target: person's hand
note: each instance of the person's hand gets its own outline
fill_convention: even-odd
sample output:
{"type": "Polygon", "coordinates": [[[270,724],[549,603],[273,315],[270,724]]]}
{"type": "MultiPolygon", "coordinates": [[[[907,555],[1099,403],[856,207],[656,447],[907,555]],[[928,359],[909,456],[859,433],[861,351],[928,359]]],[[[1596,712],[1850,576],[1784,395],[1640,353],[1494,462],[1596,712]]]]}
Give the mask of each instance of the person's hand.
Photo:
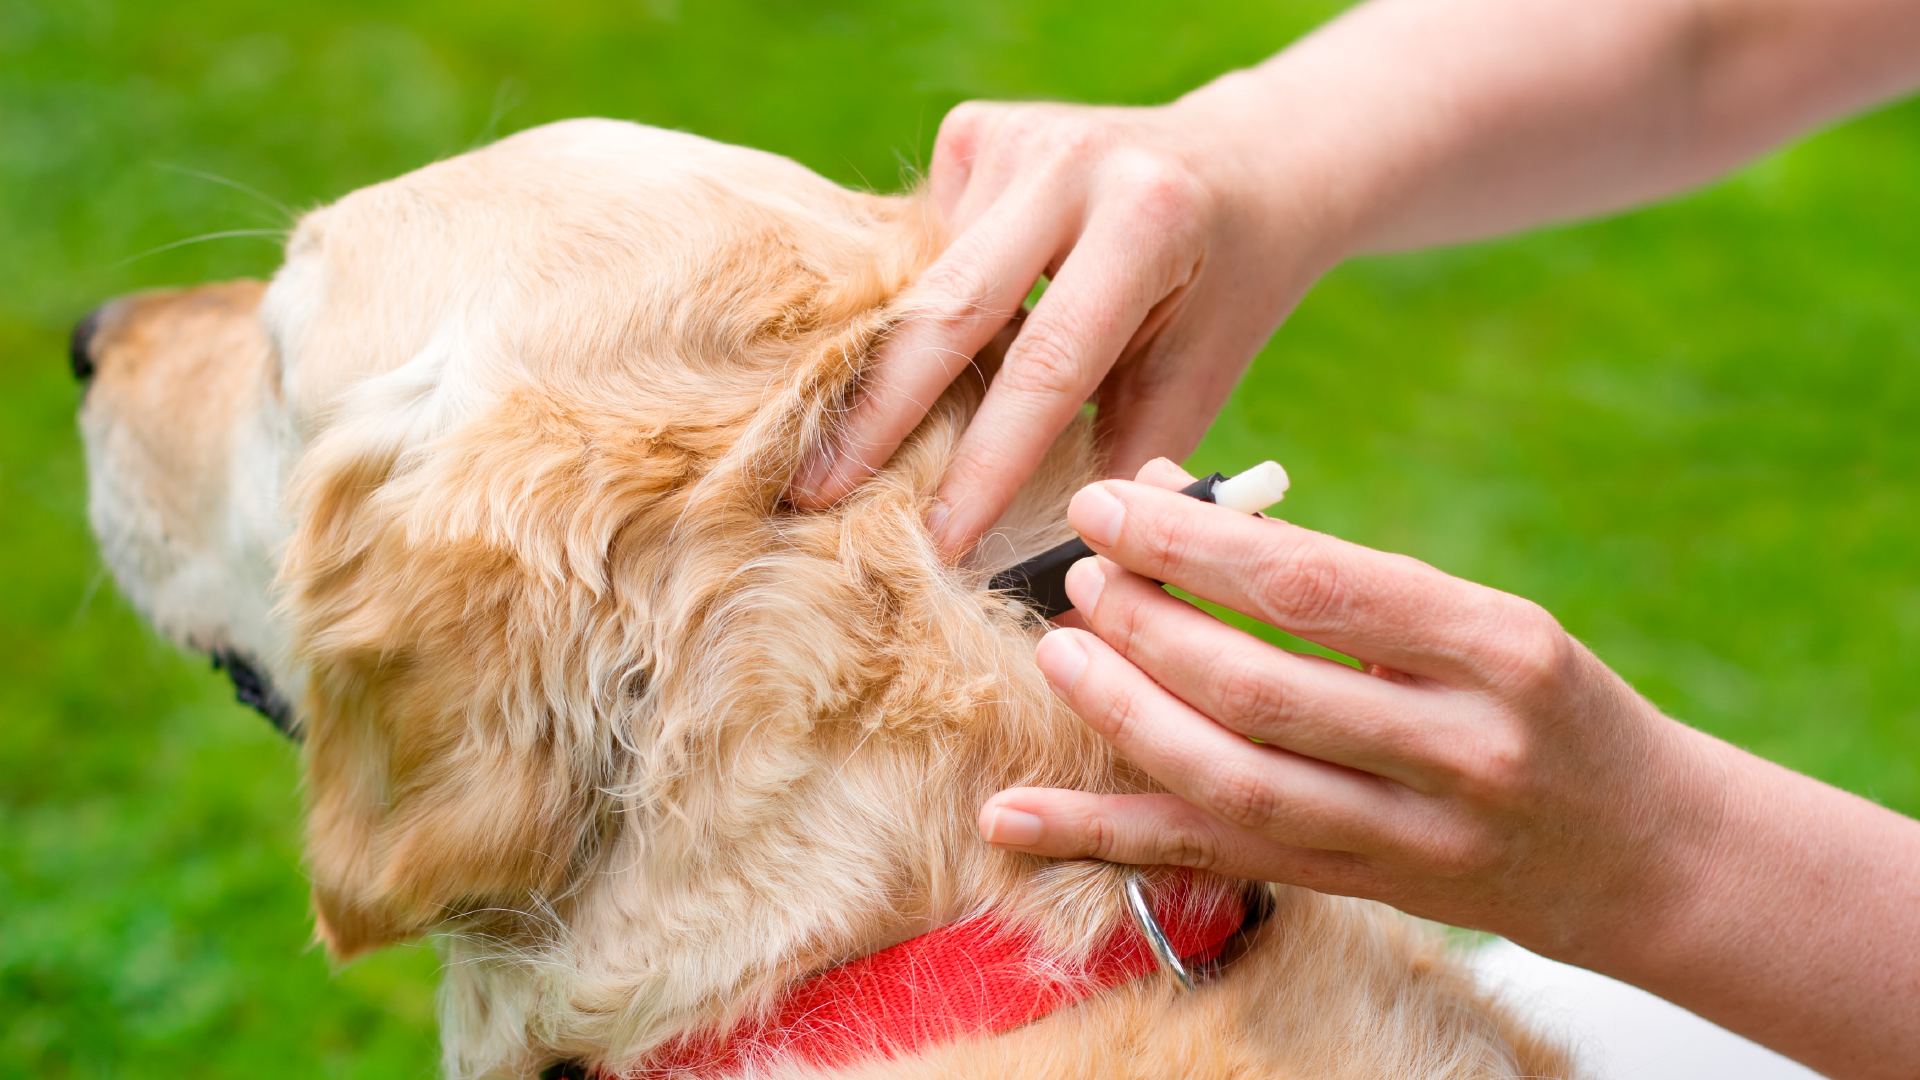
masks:
{"type": "Polygon", "coordinates": [[[1044,855],[1185,866],[1382,900],[1414,914],[1503,934],[1530,948],[1637,984],[1835,1077],[1907,1078],[1920,1047],[1920,937],[1911,932],[1920,901],[1920,822],[1762,760],[1663,716],[1533,603],[1449,576],[1410,558],[1385,554],[1275,520],[1256,519],[1171,492],[1191,479],[1168,461],[1143,467],[1139,482],[1105,481],[1081,490],[1069,508],[1071,524],[1099,554],[1074,566],[1065,584],[1087,629],[1055,629],[1036,654],[1050,683],[1081,717],[1169,791],[1127,797],[1038,788],[1002,791],[983,805],[978,827],[991,844],[1044,855]],[[1364,669],[1275,648],[1160,590],[1156,578],[1362,661],[1364,669]]]}
{"type": "Polygon", "coordinates": [[[1172,792],[1164,795],[1111,796],[1025,788],[994,795],[979,816],[983,836],[999,845],[1047,855],[1188,866],[1385,900],[1414,914],[1497,931],[1564,957],[1595,937],[1648,936],[1701,868],[1717,822],[1710,741],[1661,715],[1533,603],[1452,577],[1409,558],[1377,552],[1278,521],[1248,517],[1167,491],[1191,479],[1164,460],[1141,471],[1150,484],[1107,481],[1082,490],[1071,503],[1070,522],[1100,555],[1074,566],[1066,585],[1089,631],[1057,629],[1042,641],[1036,658],[1057,691],[1085,720],[1172,792]],[[1272,647],[1161,591],[1157,578],[1358,659],[1366,670],[1272,647]]]}
{"type": "Polygon", "coordinates": [[[1183,455],[1197,443],[1246,365],[1313,279],[1334,257],[1318,236],[1320,216],[1276,210],[1263,192],[1286,189],[1293,207],[1315,188],[1267,165],[1260,176],[1237,156],[1247,129],[1245,110],[1211,108],[1186,101],[1155,109],[966,103],[950,112],[941,126],[929,172],[930,195],[954,239],[902,301],[910,315],[886,341],[836,442],[799,470],[791,497],[802,507],[828,506],[886,460],[942,391],[1010,320],[1043,273],[1051,283],[1012,342],[942,484],[928,526],[949,556],[965,551],[998,518],[1047,449],[1090,397],[1097,399],[1096,425],[1113,470],[1124,475],[1155,454],[1183,455]]]}
{"type": "Polygon", "coordinates": [[[928,525],[949,556],[967,549],[1002,512],[1050,443],[1091,396],[1114,475],[1125,475],[1154,454],[1185,455],[1217,412],[1240,372],[1312,281],[1346,254],[1465,240],[1630,205],[1697,183],[1790,133],[1916,84],[1920,18],[1905,0],[1748,0],[1703,16],[1694,6],[1653,1],[1568,8],[1555,0],[1379,0],[1359,5],[1259,67],[1227,75],[1162,108],[963,103],[943,120],[929,168],[930,195],[951,243],[902,299],[907,318],[885,343],[837,439],[797,471],[790,496],[801,508],[828,506],[887,459],[940,393],[1005,325],[1042,274],[1051,284],[1005,357],[942,485],[928,525]]]}

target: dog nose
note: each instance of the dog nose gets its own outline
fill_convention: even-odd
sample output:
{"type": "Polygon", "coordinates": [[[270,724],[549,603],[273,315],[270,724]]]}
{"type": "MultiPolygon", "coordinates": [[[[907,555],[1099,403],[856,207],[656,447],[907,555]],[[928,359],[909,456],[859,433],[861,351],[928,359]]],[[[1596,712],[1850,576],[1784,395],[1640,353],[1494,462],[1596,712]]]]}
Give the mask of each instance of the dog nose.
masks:
{"type": "Polygon", "coordinates": [[[99,326],[102,308],[94,308],[75,325],[71,335],[69,360],[73,376],[83,383],[92,378],[96,370],[90,347],[93,338],[99,326]]]}

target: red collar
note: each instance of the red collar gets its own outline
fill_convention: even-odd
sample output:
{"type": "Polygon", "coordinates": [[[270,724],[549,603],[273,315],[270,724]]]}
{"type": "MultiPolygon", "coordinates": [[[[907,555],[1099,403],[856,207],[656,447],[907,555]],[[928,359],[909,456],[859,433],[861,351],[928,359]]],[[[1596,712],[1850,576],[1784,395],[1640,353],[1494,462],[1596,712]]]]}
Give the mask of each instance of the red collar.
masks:
{"type": "MultiPolygon", "coordinates": [[[[722,1077],[777,1058],[828,1069],[870,1058],[899,1056],[958,1039],[1006,1031],[1156,970],[1157,962],[1142,933],[1130,922],[1115,931],[1083,964],[1070,971],[1026,934],[1011,930],[990,914],[950,925],[829,970],[791,989],[766,1018],[746,1023],[724,1036],[698,1035],[663,1048],[626,1076],[631,1080],[722,1077]]],[[[1154,911],[1177,955],[1201,963],[1213,960],[1246,919],[1246,907],[1236,891],[1200,898],[1184,875],[1172,880],[1154,903],[1154,911]]]]}

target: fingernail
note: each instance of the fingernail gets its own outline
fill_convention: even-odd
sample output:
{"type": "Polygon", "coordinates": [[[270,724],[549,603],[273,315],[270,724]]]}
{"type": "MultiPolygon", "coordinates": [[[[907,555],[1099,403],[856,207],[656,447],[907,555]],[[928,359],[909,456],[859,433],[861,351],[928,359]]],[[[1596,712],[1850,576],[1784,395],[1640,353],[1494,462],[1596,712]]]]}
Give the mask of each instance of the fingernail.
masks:
{"type": "Polygon", "coordinates": [[[950,507],[943,501],[936,499],[933,503],[925,519],[925,523],[929,533],[933,538],[937,547],[944,546],[944,527],[950,516],[950,507]]]}
{"type": "Polygon", "coordinates": [[[837,454],[830,468],[826,470],[820,482],[820,492],[849,492],[873,474],[874,470],[853,454],[837,454]]]}
{"type": "Polygon", "coordinates": [[[836,462],[838,456],[830,450],[823,449],[807,462],[792,482],[793,489],[802,494],[811,497],[817,495],[825,478],[836,462]]]}
{"type": "Polygon", "coordinates": [[[989,814],[982,836],[988,843],[1017,846],[1031,846],[1040,840],[1043,828],[1043,819],[1036,815],[1011,808],[996,807],[989,814]]]}
{"type": "Polygon", "coordinates": [[[1083,489],[1074,496],[1069,507],[1069,521],[1080,535],[1091,543],[1109,547],[1116,541],[1123,524],[1125,510],[1120,501],[1105,489],[1104,485],[1096,484],[1083,489]]]}
{"type": "Polygon", "coordinates": [[[1075,631],[1055,630],[1044,636],[1036,650],[1036,662],[1057,693],[1065,697],[1071,693],[1089,663],[1089,656],[1076,638],[1075,631]]]}
{"type": "Polygon", "coordinates": [[[1096,608],[1106,580],[1106,575],[1098,563],[1098,557],[1088,557],[1076,561],[1065,576],[1064,583],[1068,598],[1074,602],[1074,608],[1084,614],[1091,614],[1096,608]]]}

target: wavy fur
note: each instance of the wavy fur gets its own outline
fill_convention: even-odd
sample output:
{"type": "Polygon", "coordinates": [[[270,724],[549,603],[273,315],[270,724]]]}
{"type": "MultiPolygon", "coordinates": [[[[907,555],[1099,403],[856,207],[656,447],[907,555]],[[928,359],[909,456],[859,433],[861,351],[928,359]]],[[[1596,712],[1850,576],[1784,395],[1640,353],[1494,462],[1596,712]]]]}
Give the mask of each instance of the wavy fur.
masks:
{"type": "MultiPolygon", "coordinates": [[[[137,424],[233,430],[230,449],[276,432],[286,465],[266,479],[287,545],[271,556],[277,592],[246,600],[268,614],[194,621],[155,602],[147,612],[183,641],[268,654],[281,685],[301,687],[317,934],[338,958],[434,932],[446,942],[442,1021],[449,1077],[523,1076],[561,1057],[622,1068],[671,1038],[745,1017],[807,973],[985,910],[1042,935],[1071,967],[1120,920],[1119,868],[998,853],[977,840],[973,817],[988,794],[1013,784],[1140,792],[1149,783],[1061,707],[1030,662],[1040,623],[983,586],[992,569],[1060,538],[1066,498],[1099,471],[1087,426],[1064,433],[977,565],[954,569],[936,557],[921,520],[981,389],[962,378],[879,476],[831,511],[797,512],[780,500],[796,464],[831,431],[878,339],[906,317],[897,297],[942,244],[920,200],[849,193],[781,158],[633,125],[578,120],[537,129],[353,195],[303,220],[251,333],[270,356],[258,390],[201,416],[125,415],[100,391],[87,406],[101,433],[137,424]],[[283,646],[246,639],[255,622],[275,627],[283,646]]],[[[1275,913],[1222,978],[1184,1002],[1143,981],[1006,1035],[852,1071],[866,1075],[1457,1077],[1567,1075],[1567,1061],[1490,1003],[1425,931],[1378,906],[1274,888],[1275,913]]],[[[142,537],[144,465],[94,452],[97,523],[142,537]]],[[[126,328],[101,352],[140,358],[99,376],[110,387],[198,347],[189,335],[163,350],[126,328]]],[[[165,327],[187,300],[153,300],[126,327],[165,327]]],[[[163,482],[193,490],[235,470],[203,467],[163,482]]],[[[139,596],[145,562],[114,561],[139,596]]]]}

